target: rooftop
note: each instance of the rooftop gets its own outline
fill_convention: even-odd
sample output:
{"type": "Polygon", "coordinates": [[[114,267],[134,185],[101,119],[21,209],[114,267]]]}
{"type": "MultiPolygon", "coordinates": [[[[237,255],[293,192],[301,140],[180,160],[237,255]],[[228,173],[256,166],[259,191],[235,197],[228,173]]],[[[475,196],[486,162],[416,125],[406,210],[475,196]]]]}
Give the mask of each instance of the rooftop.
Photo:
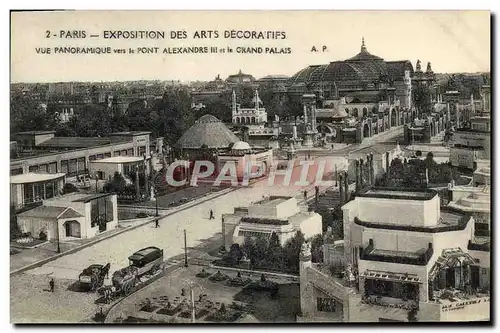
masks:
{"type": "Polygon", "coordinates": [[[437,196],[437,192],[432,190],[426,189],[415,189],[393,188],[380,188],[372,187],[360,192],[356,196],[360,197],[379,198],[388,199],[411,200],[430,200],[437,196]]]}
{"type": "Polygon", "coordinates": [[[74,218],[83,216],[72,208],[68,207],[46,206],[42,205],[30,210],[18,214],[18,216],[23,217],[28,217],[47,218],[51,219],[68,218],[74,218]]]}
{"type": "Polygon", "coordinates": [[[466,227],[471,218],[470,214],[461,211],[452,207],[441,207],[439,220],[437,224],[433,226],[422,226],[422,227],[381,223],[376,221],[362,221],[357,218],[354,219],[356,224],[370,228],[390,230],[401,230],[413,232],[421,232],[432,233],[453,231],[462,230],[466,227]]]}
{"type": "Polygon", "coordinates": [[[115,164],[122,163],[126,163],[139,162],[144,161],[144,157],[136,156],[116,156],[112,157],[106,158],[91,161],[91,163],[117,163],[115,164]]]}
{"type": "Polygon", "coordinates": [[[199,118],[197,122],[190,127],[177,142],[177,147],[188,149],[199,149],[205,145],[209,148],[227,148],[232,144],[241,140],[227,128],[227,126],[214,116],[208,114],[199,118]]]}
{"type": "Polygon", "coordinates": [[[159,248],[155,247],[149,247],[140,250],[134,253],[134,255],[145,256],[153,252],[155,252],[159,250],[159,248]]]}
{"type": "Polygon", "coordinates": [[[54,180],[62,178],[66,176],[66,174],[64,173],[57,173],[53,174],[43,173],[27,173],[23,174],[10,176],[10,183],[13,184],[20,184],[40,182],[54,180]]]}
{"type": "Polygon", "coordinates": [[[109,134],[111,136],[133,136],[144,135],[148,135],[152,133],[148,131],[124,131],[122,132],[117,132],[109,134]]]}
{"type": "Polygon", "coordinates": [[[27,131],[23,132],[19,132],[13,134],[15,135],[38,135],[53,134],[56,132],[54,131],[27,131]]]}
{"type": "Polygon", "coordinates": [[[43,142],[38,145],[39,147],[70,148],[84,148],[110,144],[111,140],[108,138],[81,137],[54,137],[43,142]]]}
{"type": "Polygon", "coordinates": [[[60,196],[45,200],[45,201],[54,202],[65,202],[63,201],[70,202],[88,202],[95,199],[112,195],[113,194],[107,193],[92,193],[76,192],[72,192],[74,193],[70,193],[60,196]]]}

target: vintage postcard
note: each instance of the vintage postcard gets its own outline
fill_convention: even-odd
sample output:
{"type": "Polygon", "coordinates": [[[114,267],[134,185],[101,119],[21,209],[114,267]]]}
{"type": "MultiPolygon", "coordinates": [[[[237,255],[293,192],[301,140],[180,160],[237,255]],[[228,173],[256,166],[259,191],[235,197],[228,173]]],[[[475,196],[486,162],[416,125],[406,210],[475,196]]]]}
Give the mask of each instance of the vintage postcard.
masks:
{"type": "Polygon", "coordinates": [[[10,149],[10,307],[12,323],[164,324],[245,323],[490,322],[491,138],[490,11],[12,11],[11,20],[10,149]]]}

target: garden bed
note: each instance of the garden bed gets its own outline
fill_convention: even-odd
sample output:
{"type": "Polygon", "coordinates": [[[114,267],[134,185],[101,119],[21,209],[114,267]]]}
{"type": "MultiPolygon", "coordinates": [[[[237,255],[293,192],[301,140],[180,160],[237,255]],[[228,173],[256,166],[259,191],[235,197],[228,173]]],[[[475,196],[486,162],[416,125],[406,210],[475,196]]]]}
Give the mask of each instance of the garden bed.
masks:
{"type": "Polygon", "coordinates": [[[157,306],[150,305],[146,305],[144,306],[139,310],[142,311],[151,313],[155,311],[160,308],[157,306]]]}
{"type": "Polygon", "coordinates": [[[182,307],[179,305],[175,306],[173,306],[169,308],[167,307],[165,307],[156,312],[158,313],[157,314],[167,315],[169,316],[173,316],[178,313],[181,309],[182,307]]]}
{"type": "Polygon", "coordinates": [[[11,242],[11,246],[14,247],[19,248],[30,249],[35,248],[43,244],[45,244],[49,242],[48,240],[44,240],[36,239],[32,238],[34,239],[27,240],[22,242],[18,242],[18,240],[11,242]]]}
{"type": "Polygon", "coordinates": [[[220,310],[219,310],[213,314],[207,317],[206,320],[212,322],[234,322],[239,319],[243,316],[243,313],[239,311],[235,311],[227,309],[224,313],[220,310]]]}

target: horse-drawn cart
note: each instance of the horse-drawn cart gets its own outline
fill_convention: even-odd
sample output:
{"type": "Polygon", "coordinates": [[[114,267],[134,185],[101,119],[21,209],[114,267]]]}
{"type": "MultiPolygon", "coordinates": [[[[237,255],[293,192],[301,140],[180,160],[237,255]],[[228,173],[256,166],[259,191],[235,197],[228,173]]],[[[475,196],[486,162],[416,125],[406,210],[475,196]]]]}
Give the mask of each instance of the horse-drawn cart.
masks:
{"type": "Polygon", "coordinates": [[[94,291],[103,286],[105,277],[109,274],[110,265],[109,263],[105,265],[95,264],[91,265],[83,270],[79,277],[80,288],[83,290],[94,291]]]}

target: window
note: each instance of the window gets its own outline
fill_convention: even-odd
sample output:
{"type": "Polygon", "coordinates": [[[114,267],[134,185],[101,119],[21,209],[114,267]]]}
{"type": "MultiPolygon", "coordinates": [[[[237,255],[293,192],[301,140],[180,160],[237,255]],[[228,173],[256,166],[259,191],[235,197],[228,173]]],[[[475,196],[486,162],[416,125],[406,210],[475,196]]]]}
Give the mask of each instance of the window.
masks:
{"type": "Polygon", "coordinates": [[[48,164],[48,168],[47,172],[50,173],[57,173],[57,163],[55,162],[48,164]]]}
{"type": "Polygon", "coordinates": [[[76,176],[77,174],[77,159],[71,159],[70,161],[69,159],[68,175],[71,176],[76,176]]]}
{"type": "Polygon", "coordinates": [[[89,155],[89,161],[93,161],[96,160],[96,156],[95,155],[91,155],[90,157],[89,155]]]}
{"type": "Polygon", "coordinates": [[[21,168],[15,168],[17,169],[12,169],[10,172],[10,173],[13,177],[13,175],[18,175],[23,174],[23,169],[21,168]]]}
{"type": "Polygon", "coordinates": [[[86,171],[86,167],[85,158],[83,157],[77,159],[77,163],[78,175],[81,175],[85,173],[86,171]]]}
{"type": "Polygon", "coordinates": [[[51,198],[55,196],[56,183],[54,182],[47,182],[45,185],[45,198],[47,199],[51,198]]]}
{"type": "Polygon", "coordinates": [[[121,151],[120,155],[123,156],[127,156],[127,150],[121,150],[121,151]]]}
{"type": "Polygon", "coordinates": [[[65,161],[61,161],[61,172],[67,174],[68,172],[68,160],[63,160],[65,161]]]}
{"type": "Polygon", "coordinates": [[[134,150],[135,149],[131,148],[127,150],[127,155],[130,156],[134,156],[134,150]]]}
{"type": "Polygon", "coordinates": [[[96,159],[98,160],[103,159],[104,155],[103,157],[103,154],[97,154],[96,159]]]}
{"type": "Polygon", "coordinates": [[[115,151],[113,155],[114,156],[120,156],[120,151],[115,151]]]}
{"type": "Polygon", "coordinates": [[[39,165],[39,172],[42,173],[47,173],[47,169],[48,165],[46,164],[41,164],[43,165],[39,165]]]}
{"type": "Polygon", "coordinates": [[[317,301],[317,311],[328,312],[336,312],[341,309],[338,303],[335,299],[331,298],[319,298],[318,296],[317,301]]]}
{"type": "Polygon", "coordinates": [[[38,170],[38,166],[36,165],[32,166],[29,166],[29,172],[37,172],[38,170]]]}
{"type": "Polygon", "coordinates": [[[33,184],[24,184],[23,192],[24,194],[24,205],[29,204],[34,202],[33,191],[33,184]]]}
{"type": "Polygon", "coordinates": [[[111,156],[111,152],[107,153],[105,153],[104,156],[106,158],[110,158],[111,156]]]}
{"type": "Polygon", "coordinates": [[[140,156],[144,156],[146,153],[146,146],[140,146],[142,147],[138,147],[138,155],[140,156]]]}
{"type": "Polygon", "coordinates": [[[113,204],[110,196],[106,196],[101,198],[95,199],[91,201],[91,226],[94,227],[99,224],[104,222],[104,223],[114,220],[113,211],[113,204]]]}

